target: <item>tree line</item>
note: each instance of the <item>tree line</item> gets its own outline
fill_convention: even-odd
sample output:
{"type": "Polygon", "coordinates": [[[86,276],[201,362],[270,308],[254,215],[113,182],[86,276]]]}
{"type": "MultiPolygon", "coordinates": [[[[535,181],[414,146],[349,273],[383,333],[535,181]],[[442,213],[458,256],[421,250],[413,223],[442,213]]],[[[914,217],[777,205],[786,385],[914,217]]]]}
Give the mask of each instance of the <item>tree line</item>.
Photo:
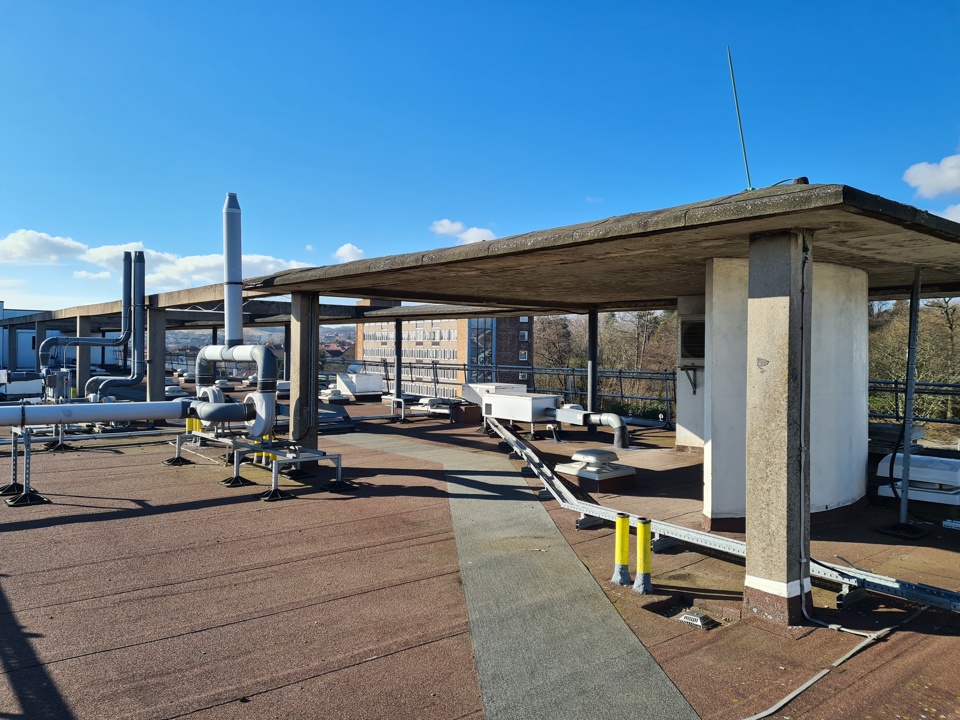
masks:
{"type": "MultiPolygon", "coordinates": [[[[675,371],[677,364],[677,314],[672,311],[632,311],[599,314],[599,367],[606,369],[675,371]]],[[[892,393],[871,393],[870,412],[892,415],[903,410],[902,384],[906,377],[909,313],[909,301],[870,302],[869,309],[869,377],[873,380],[897,380],[902,390],[899,400],[892,393]]],[[[922,383],[960,384],[960,300],[953,297],[923,301],[920,312],[916,380],[922,383]]],[[[535,317],[534,365],[559,368],[585,368],[587,363],[587,317],[580,315],[535,317]]],[[[960,420],[960,395],[922,393],[915,398],[916,416],[960,420]]],[[[624,403],[625,407],[613,407],[616,403],[606,402],[605,410],[648,414],[658,412],[660,407],[647,407],[648,403],[624,403]]],[[[649,381],[629,381],[623,391],[629,395],[663,394],[649,381]]],[[[564,390],[564,378],[557,376],[537,376],[537,388],[545,390],[564,390]]],[[[617,394],[614,379],[601,380],[600,393],[617,394]]]]}

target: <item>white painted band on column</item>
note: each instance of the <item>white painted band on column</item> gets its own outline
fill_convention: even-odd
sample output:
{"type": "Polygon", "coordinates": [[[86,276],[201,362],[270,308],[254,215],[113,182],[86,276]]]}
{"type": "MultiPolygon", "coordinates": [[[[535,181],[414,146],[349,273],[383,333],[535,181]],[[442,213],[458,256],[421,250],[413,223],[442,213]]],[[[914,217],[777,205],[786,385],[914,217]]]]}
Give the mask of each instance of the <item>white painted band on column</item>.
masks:
{"type": "Polygon", "coordinates": [[[810,578],[804,578],[802,583],[798,580],[785,583],[749,575],[745,575],[744,586],[756,589],[771,595],[788,598],[797,596],[801,594],[801,586],[806,593],[811,590],[810,578]]]}

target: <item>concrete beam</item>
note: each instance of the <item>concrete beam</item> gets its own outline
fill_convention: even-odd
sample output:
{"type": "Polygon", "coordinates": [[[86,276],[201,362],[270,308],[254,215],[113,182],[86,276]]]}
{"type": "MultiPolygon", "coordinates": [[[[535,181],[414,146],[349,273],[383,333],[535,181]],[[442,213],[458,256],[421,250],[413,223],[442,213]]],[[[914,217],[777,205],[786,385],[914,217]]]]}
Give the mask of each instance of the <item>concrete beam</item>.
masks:
{"type": "Polygon", "coordinates": [[[812,264],[805,235],[798,230],[752,236],[750,242],[747,335],[746,490],[746,570],[743,613],[783,625],[796,625],[803,621],[801,602],[809,601],[809,464],[810,332],[812,289],[812,264]]]}

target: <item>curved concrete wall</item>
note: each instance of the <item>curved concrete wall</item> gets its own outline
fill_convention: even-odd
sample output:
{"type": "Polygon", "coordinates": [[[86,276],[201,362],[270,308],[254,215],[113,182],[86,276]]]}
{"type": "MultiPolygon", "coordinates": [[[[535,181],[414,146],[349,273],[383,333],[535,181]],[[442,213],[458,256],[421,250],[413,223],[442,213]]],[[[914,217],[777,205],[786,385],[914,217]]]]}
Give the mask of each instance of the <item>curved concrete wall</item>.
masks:
{"type": "Polygon", "coordinates": [[[851,504],[865,495],[868,431],[868,300],[866,273],[858,269],[822,263],[813,263],[813,335],[811,341],[810,456],[811,483],[810,504],[812,514],[851,504]]]}
{"type": "MultiPolygon", "coordinates": [[[[815,262],[813,270],[813,308],[811,348],[810,448],[811,512],[816,513],[852,504],[866,494],[868,403],[868,359],[867,276],[862,270],[815,262]]],[[[746,517],[746,369],[748,260],[717,258],[707,263],[706,324],[706,361],[704,389],[704,527],[724,528],[722,521],[746,517]]]]}

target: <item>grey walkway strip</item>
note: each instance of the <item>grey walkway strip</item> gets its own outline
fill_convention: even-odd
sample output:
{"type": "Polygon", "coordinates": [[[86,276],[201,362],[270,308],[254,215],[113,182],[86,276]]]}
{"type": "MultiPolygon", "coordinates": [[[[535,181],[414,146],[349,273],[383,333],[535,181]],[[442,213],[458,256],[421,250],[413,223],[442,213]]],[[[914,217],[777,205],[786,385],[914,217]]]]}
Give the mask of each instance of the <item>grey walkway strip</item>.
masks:
{"type": "Polygon", "coordinates": [[[337,438],[351,444],[444,464],[454,528],[485,713],[488,720],[616,718],[686,719],[699,717],[625,623],[511,464],[500,455],[426,446],[417,442],[359,434],[337,438]]]}

